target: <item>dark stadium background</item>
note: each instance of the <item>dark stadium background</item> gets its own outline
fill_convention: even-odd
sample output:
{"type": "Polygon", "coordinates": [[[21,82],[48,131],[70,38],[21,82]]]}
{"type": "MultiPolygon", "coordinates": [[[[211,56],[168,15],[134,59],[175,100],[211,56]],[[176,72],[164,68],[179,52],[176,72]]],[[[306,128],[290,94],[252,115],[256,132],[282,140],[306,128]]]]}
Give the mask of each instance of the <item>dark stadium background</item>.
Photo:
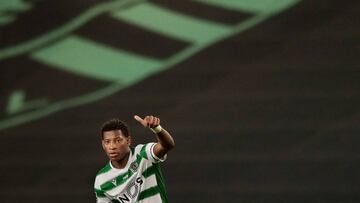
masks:
{"type": "MultiPolygon", "coordinates": [[[[114,22],[105,13],[94,16],[79,26],[42,42],[33,41],[60,27],[86,11],[108,1],[93,0],[59,1],[25,1],[17,8],[10,7],[0,12],[0,203],[25,202],[79,203],[95,202],[93,183],[96,172],[107,163],[101,148],[99,133],[100,125],[109,118],[118,117],[129,123],[134,143],[142,143],[155,140],[154,135],[133,120],[133,115],[158,115],[162,120],[162,125],[173,134],[177,145],[175,150],[171,151],[163,167],[170,203],[242,202],[247,203],[311,203],[360,202],[360,61],[360,0],[339,1],[311,0],[302,0],[237,33],[213,41],[175,62],[170,62],[166,69],[155,72],[125,85],[108,80],[96,79],[53,67],[50,63],[43,63],[41,51],[53,46],[70,35],[92,40],[112,47],[163,61],[194,45],[188,41],[171,38],[125,23],[114,22]],[[35,42],[30,47],[25,44],[30,41],[35,42]]],[[[234,26],[254,16],[251,12],[220,7],[195,1],[173,1],[157,0],[150,3],[184,14],[229,26],[234,26]]],[[[128,1],[123,9],[129,9],[147,1],[128,1]]]]}

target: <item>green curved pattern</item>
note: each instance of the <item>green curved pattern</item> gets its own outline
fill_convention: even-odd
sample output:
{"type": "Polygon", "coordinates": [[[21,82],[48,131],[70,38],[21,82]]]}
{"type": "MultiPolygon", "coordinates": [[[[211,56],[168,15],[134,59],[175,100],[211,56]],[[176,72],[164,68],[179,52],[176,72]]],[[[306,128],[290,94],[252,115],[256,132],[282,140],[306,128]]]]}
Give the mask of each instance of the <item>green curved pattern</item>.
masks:
{"type": "Polygon", "coordinates": [[[113,82],[108,87],[86,94],[48,104],[29,112],[10,117],[0,121],[0,130],[12,127],[44,117],[63,110],[83,105],[103,99],[152,75],[169,68],[187,59],[217,42],[246,30],[299,2],[299,0],[230,0],[223,1],[208,0],[200,0],[200,2],[213,5],[252,12],[253,16],[234,26],[225,25],[191,17],[158,6],[152,3],[136,1],[136,5],[122,9],[123,6],[135,1],[118,1],[99,5],[86,12],[64,26],[48,34],[21,45],[0,51],[0,60],[12,56],[30,51],[64,35],[68,35],[63,39],[30,54],[32,59],[64,71],[99,80],[113,82]],[[110,47],[69,33],[103,12],[109,12],[114,19],[127,22],[144,29],[177,39],[189,42],[190,46],[178,52],[171,57],[163,60],[154,59],[110,47]]]}
{"type": "Polygon", "coordinates": [[[14,13],[22,12],[31,9],[32,6],[31,3],[23,1],[24,0],[13,0],[9,1],[3,0],[4,1],[0,1],[0,26],[8,24],[16,20],[16,14],[14,13]],[[10,10],[11,12],[11,13],[9,12],[10,10]]]}
{"type": "Polygon", "coordinates": [[[100,4],[86,11],[68,23],[56,29],[34,39],[17,45],[0,49],[0,60],[26,53],[36,49],[54,41],[66,35],[67,35],[87,22],[100,15],[101,14],[114,10],[118,10],[133,4],[139,3],[144,0],[119,0],[117,1],[100,4]]]}
{"type": "Polygon", "coordinates": [[[197,0],[197,1],[206,3],[225,8],[232,9],[242,10],[245,11],[259,14],[264,13],[262,14],[269,13],[276,13],[282,10],[286,9],[291,5],[297,2],[298,1],[294,1],[272,0],[220,0],[222,1],[216,0],[197,0]]]}

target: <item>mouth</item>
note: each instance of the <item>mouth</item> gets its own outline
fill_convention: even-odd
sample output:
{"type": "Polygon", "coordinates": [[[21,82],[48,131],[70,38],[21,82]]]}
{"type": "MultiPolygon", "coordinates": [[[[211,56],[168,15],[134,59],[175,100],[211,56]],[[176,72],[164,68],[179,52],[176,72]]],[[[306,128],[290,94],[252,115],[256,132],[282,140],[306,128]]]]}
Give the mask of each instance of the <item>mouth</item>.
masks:
{"type": "Polygon", "coordinates": [[[111,152],[113,153],[109,153],[109,157],[112,158],[116,158],[119,154],[115,152],[111,152]]]}

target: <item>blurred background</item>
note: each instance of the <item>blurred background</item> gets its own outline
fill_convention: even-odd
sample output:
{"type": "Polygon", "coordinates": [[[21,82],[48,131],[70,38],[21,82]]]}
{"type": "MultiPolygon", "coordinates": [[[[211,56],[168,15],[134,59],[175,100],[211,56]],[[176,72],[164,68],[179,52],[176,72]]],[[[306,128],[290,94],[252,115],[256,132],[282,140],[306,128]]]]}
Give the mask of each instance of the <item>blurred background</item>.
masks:
{"type": "Polygon", "coordinates": [[[242,202],[247,203],[360,202],[360,68],[360,1],[292,0],[97,0],[0,0],[0,202],[5,203],[21,202],[36,203],[82,203],[95,202],[93,187],[95,173],[108,162],[100,144],[99,128],[104,121],[116,117],[126,121],[130,128],[134,144],[155,141],[155,136],[148,130],[141,127],[133,118],[134,114],[159,116],[162,120],[162,126],[171,131],[178,145],[162,166],[170,202],[177,203],[242,202]]]}

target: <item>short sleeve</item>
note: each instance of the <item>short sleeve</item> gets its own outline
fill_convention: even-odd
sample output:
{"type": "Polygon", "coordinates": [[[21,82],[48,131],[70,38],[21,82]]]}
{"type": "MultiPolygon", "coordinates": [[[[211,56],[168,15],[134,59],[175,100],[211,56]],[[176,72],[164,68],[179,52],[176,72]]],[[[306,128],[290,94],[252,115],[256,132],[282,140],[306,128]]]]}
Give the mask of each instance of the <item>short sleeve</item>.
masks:
{"type": "Polygon", "coordinates": [[[147,156],[150,161],[154,163],[163,162],[166,160],[167,154],[166,154],[162,157],[157,157],[154,152],[154,146],[157,144],[155,143],[149,143],[145,145],[145,149],[147,156]]]}

